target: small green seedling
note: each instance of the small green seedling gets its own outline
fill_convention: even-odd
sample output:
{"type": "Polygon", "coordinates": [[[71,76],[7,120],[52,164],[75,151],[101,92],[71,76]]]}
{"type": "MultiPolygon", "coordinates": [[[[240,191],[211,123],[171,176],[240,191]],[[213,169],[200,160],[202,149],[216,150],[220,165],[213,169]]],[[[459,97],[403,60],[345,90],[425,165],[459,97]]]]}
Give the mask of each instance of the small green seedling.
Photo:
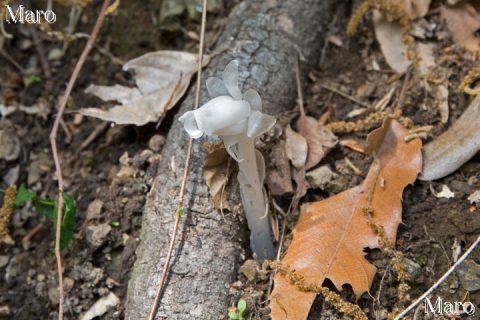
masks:
{"type": "Polygon", "coordinates": [[[245,312],[247,305],[246,301],[242,299],[240,299],[237,304],[237,307],[233,307],[229,308],[229,311],[228,316],[230,320],[243,320],[243,313],[245,312]]]}
{"type": "MultiPolygon", "coordinates": [[[[19,206],[23,205],[29,201],[31,201],[37,212],[49,218],[54,223],[54,229],[56,229],[57,221],[58,203],[58,199],[51,200],[51,199],[39,197],[36,193],[29,190],[22,185],[18,190],[15,200],[15,206],[19,206]]],[[[62,221],[60,233],[60,249],[63,250],[71,246],[75,224],[76,204],[75,200],[67,193],[63,192],[64,206],[62,212],[62,221]]]]}

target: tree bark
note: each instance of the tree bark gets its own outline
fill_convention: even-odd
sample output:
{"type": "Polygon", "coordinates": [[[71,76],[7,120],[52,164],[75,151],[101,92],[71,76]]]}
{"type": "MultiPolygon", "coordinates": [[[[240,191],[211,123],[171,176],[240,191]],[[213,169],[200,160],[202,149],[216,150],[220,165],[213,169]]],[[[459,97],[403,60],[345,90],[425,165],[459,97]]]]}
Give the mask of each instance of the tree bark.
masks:
{"type": "MultiPolygon", "coordinates": [[[[217,74],[233,59],[239,60],[240,79],[245,89],[253,88],[259,91],[263,101],[264,113],[277,114],[294,108],[297,95],[295,84],[295,60],[299,51],[304,61],[304,65],[312,67],[317,63],[325,34],[325,26],[329,21],[335,0],[267,0],[263,1],[244,1],[235,8],[229,19],[224,32],[218,42],[219,47],[228,44],[228,50],[214,57],[203,73],[201,99],[204,104],[208,98],[205,87],[206,78],[217,74]]],[[[228,285],[235,280],[237,267],[244,254],[244,249],[249,247],[244,218],[239,199],[238,187],[228,195],[233,212],[225,214],[225,219],[217,210],[213,209],[208,189],[202,178],[202,169],[205,156],[201,141],[195,141],[191,162],[185,199],[186,209],[181,221],[172,265],[157,315],[157,319],[225,319],[230,302],[228,285]]],[[[126,307],[126,319],[146,319],[149,313],[165,260],[171,231],[173,225],[188,143],[188,137],[177,118],[185,112],[193,108],[195,95],[194,85],[192,85],[180,107],[170,130],[158,169],[158,173],[148,197],[144,211],[140,245],[137,250],[137,258],[129,284],[126,307]]]]}

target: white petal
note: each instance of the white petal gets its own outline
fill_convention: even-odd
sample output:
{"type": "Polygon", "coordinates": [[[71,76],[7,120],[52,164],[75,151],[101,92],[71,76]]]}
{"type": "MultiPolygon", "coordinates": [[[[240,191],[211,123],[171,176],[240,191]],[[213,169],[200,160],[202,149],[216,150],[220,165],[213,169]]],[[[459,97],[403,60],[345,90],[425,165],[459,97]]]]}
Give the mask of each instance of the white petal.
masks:
{"type": "Polygon", "coordinates": [[[246,118],[243,120],[239,121],[219,130],[215,131],[214,134],[221,136],[231,136],[240,134],[244,134],[247,132],[248,124],[248,119],[246,118]]]}
{"type": "Polygon", "coordinates": [[[214,98],[220,96],[228,96],[230,95],[222,80],[216,77],[211,77],[207,79],[206,84],[207,90],[210,97],[210,98],[214,98]]]}
{"type": "Polygon", "coordinates": [[[200,138],[203,134],[202,130],[199,129],[195,118],[195,112],[193,111],[188,111],[182,115],[178,120],[183,123],[185,129],[191,138],[195,139],[200,138]]]}
{"type": "Polygon", "coordinates": [[[258,111],[253,111],[249,118],[248,122],[247,137],[254,138],[259,136],[271,129],[276,123],[276,118],[272,116],[262,113],[258,111]]]}
{"type": "Polygon", "coordinates": [[[242,135],[238,135],[234,136],[222,136],[222,139],[224,143],[226,150],[231,157],[236,161],[239,162],[243,160],[239,158],[238,154],[237,143],[242,139],[242,135]]]}
{"type": "Polygon", "coordinates": [[[197,110],[195,112],[195,118],[198,125],[198,128],[208,135],[214,134],[219,135],[231,135],[239,133],[238,131],[242,128],[245,133],[247,126],[247,120],[250,114],[250,107],[246,101],[240,100],[235,100],[231,97],[227,96],[221,96],[211,100],[197,110]],[[241,125],[237,125],[240,123],[244,123],[241,125]],[[231,127],[232,132],[229,132],[231,127]]]}
{"type": "Polygon", "coordinates": [[[252,110],[262,111],[262,101],[260,96],[257,91],[253,89],[248,89],[243,95],[243,99],[247,101],[250,105],[252,110]]]}
{"type": "Polygon", "coordinates": [[[225,86],[230,94],[234,99],[238,100],[242,99],[242,95],[240,90],[238,86],[238,63],[235,59],[226,66],[223,72],[222,76],[225,86]]]}

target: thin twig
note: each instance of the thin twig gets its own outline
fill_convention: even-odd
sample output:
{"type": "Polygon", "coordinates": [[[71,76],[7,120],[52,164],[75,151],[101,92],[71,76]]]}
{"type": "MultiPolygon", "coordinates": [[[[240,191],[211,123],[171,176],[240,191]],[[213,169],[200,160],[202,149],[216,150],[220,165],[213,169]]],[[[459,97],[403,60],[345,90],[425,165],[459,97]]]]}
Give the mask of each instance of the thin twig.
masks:
{"type": "Polygon", "coordinates": [[[59,127],[67,102],[80,71],[88,55],[91,50],[96,39],[105,17],[105,12],[108,7],[110,0],[104,0],[101,10],[91,34],[86,44],[71,76],[64,94],[60,102],[57,115],[50,134],[50,140],[55,166],[58,183],[58,205],[55,244],[55,254],[57,262],[57,267],[59,282],[59,312],[58,319],[63,320],[63,311],[64,295],[63,284],[62,263],[60,249],[61,228],[63,203],[63,180],[57,146],[56,139],[59,127]]]}
{"type": "Polygon", "coordinates": [[[108,122],[104,122],[99,125],[97,125],[93,132],[89,135],[81,145],[79,148],[79,151],[81,151],[88,147],[99,135],[109,127],[109,123],[108,122]]]}
{"type": "Polygon", "coordinates": [[[303,95],[300,77],[299,60],[298,55],[295,60],[295,64],[296,82],[297,89],[299,108],[300,106],[300,111],[301,117],[305,117],[305,113],[304,104],[303,95]]]}
{"type": "Polygon", "coordinates": [[[399,320],[419,304],[443,283],[455,270],[471,253],[476,247],[480,242],[480,235],[476,240],[468,249],[457,261],[440,279],[421,296],[401,313],[395,317],[395,320],[399,320]]]}
{"type": "Polygon", "coordinates": [[[31,31],[32,38],[33,38],[37,53],[39,57],[42,68],[44,73],[47,78],[50,78],[52,74],[51,75],[51,70],[48,61],[47,57],[46,57],[44,48],[42,42],[42,40],[38,35],[37,31],[35,27],[31,27],[30,31],[31,31]]]}
{"type": "MultiPolygon", "coordinates": [[[[176,236],[183,210],[183,203],[189,170],[190,161],[193,147],[193,139],[190,137],[188,146],[185,164],[179,196],[178,204],[175,216],[175,220],[170,238],[168,251],[161,275],[160,281],[158,285],[155,298],[149,315],[148,320],[154,320],[159,306],[163,290],[170,267],[170,263],[175,243],[176,236]]],[[[200,40],[198,58],[198,64],[194,111],[199,107],[200,99],[201,77],[202,73],[204,40],[207,9],[207,0],[203,0],[201,28],[200,40]]]]}
{"type": "Polygon", "coordinates": [[[320,87],[324,89],[328,90],[337,94],[357,104],[367,108],[369,107],[369,105],[337,89],[329,86],[327,85],[321,84],[320,87]]]}
{"type": "Polygon", "coordinates": [[[400,111],[402,107],[407,89],[409,83],[412,70],[413,67],[409,67],[406,72],[404,80],[402,86],[399,96],[397,104],[395,108],[395,111],[400,111]]]}

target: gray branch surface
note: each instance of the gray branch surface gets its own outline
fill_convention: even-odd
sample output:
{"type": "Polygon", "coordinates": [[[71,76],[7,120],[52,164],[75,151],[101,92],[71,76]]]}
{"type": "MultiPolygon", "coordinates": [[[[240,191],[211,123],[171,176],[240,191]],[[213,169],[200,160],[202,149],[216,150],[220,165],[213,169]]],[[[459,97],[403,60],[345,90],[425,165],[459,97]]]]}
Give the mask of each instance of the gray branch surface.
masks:
{"type": "MultiPolygon", "coordinates": [[[[297,95],[295,83],[295,60],[299,51],[304,59],[303,65],[313,67],[318,60],[325,35],[325,26],[329,21],[335,0],[268,0],[263,1],[245,1],[238,5],[230,16],[225,30],[218,42],[218,46],[228,45],[228,49],[215,57],[205,69],[202,78],[201,102],[205,103],[209,99],[204,85],[207,77],[217,75],[233,58],[239,61],[240,80],[244,89],[255,88],[262,96],[264,113],[277,114],[294,108],[297,95]]],[[[229,284],[235,280],[238,265],[244,257],[244,248],[249,246],[243,213],[239,200],[238,189],[228,195],[233,211],[222,218],[222,214],[213,208],[207,187],[202,178],[202,169],[205,156],[201,141],[195,141],[192,156],[185,199],[187,209],[182,218],[172,265],[156,319],[225,319],[230,300],[229,284]]],[[[188,143],[188,137],[178,119],[180,115],[193,108],[195,92],[193,84],[180,107],[170,130],[158,169],[158,173],[148,197],[144,212],[140,244],[136,252],[137,258],[129,284],[126,308],[126,319],[135,320],[147,318],[152,304],[165,260],[175,214],[188,143]]]]}

